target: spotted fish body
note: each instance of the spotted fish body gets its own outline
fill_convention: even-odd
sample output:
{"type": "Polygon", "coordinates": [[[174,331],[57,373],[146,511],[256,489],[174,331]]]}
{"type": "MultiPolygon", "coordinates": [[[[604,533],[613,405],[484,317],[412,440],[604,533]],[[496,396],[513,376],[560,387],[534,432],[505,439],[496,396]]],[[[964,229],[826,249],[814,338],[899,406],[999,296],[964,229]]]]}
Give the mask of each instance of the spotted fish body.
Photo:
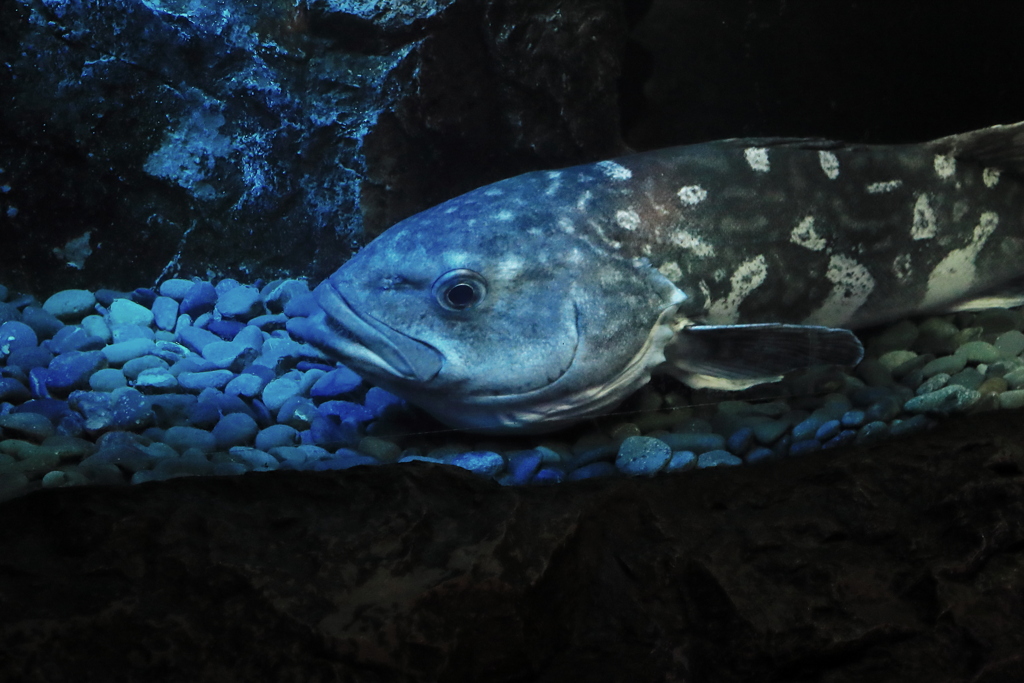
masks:
{"type": "Polygon", "coordinates": [[[1024,274],[1024,190],[1018,177],[1024,166],[1024,124],[991,128],[917,145],[870,146],[797,139],[730,140],[658,150],[573,168],[529,173],[485,186],[402,221],[375,240],[316,289],[321,312],[294,323],[294,332],[334,354],[376,384],[402,395],[453,426],[480,431],[545,430],[607,411],[658,372],[669,372],[692,385],[738,388],[779,378],[786,371],[821,362],[853,364],[862,356],[859,343],[849,331],[922,312],[949,310],[995,296],[1024,274]]]}

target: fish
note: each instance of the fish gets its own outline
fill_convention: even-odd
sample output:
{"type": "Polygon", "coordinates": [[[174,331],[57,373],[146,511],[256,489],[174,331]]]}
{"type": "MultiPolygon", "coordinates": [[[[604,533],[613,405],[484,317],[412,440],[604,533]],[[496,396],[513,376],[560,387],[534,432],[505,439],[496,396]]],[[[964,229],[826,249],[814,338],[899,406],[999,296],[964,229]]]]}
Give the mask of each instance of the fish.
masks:
{"type": "Polygon", "coordinates": [[[782,378],[789,372],[821,364],[854,366],[864,353],[855,331],[915,315],[1024,303],[1020,281],[1024,271],[1024,124],[996,126],[916,144],[870,145],[809,138],[729,139],[641,152],[595,163],[526,173],[481,187],[398,222],[369,243],[314,289],[315,312],[289,321],[289,331],[344,363],[371,383],[401,397],[454,428],[481,433],[545,432],[608,412],[657,374],[666,373],[693,387],[737,390],[782,378]]]}

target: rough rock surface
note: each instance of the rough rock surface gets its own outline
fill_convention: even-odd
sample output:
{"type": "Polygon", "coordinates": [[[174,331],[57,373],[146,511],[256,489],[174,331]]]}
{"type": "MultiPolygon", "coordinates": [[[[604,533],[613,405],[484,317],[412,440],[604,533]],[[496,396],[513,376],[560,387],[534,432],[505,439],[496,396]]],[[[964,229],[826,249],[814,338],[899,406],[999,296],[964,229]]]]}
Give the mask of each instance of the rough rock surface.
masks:
{"type": "Polygon", "coordinates": [[[741,468],[715,469],[643,480],[593,481],[523,489],[502,488],[453,468],[421,463],[326,473],[281,472],[214,479],[191,478],[128,488],[44,490],[0,507],[0,681],[563,681],[968,681],[986,683],[1020,681],[1024,671],[1024,454],[1019,413],[995,413],[951,421],[935,432],[910,440],[741,468]]]}
{"type": "Polygon", "coordinates": [[[269,278],[287,273],[321,279],[339,266],[356,246],[402,218],[484,183],[524,171],[609,156],[620,145],[616,88],[626,28],[619,0],[512,2],[508,0],[420,0],[353,2],[322,0],[195,3],[182,0],[13,0],[0,4],[0,265],[6,285],[43,294],[70,287],[132,289],[168,276],[206,273],[269,278]]]}

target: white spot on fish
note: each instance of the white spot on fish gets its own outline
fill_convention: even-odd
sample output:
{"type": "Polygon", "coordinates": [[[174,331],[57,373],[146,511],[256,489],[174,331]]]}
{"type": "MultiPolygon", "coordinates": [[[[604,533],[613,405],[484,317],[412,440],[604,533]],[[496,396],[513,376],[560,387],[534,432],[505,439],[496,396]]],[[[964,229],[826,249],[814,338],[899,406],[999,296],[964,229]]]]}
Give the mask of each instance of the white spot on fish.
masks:
{"type": "Polygon", "coordinates": [[[501,221],[509,221],[513,219],[515,215],[511,210],[503,209],[495,214],[495,219],[501,221]]]}
{"type": "Polygon", "coordinates": [[[575,232],[575,227],[569,219],[564,217],[560,217],[557,222],[559,229],[568,234],[571,234],[575,232]]]}
{"type": "Polygon", "coordinates": [[[704,297],[704,304],[703,308],[706,310],[710,309],[712,302],[711,294],[710,289],[705,280],[699,280],[699,287],[704,297]]]}
{"type": "Polygon", "coordinates": [[[921,193],[916,200],[913,210],[913,220],[911,230],[911,235],[913,240],[929,239],[935,237],[937,228],[936,218],[933,210],[930,205],[927,193],[921,193]]]}
{"type": "Polygon", "coordinates": [[[582,213],[587,213],[587,205],[591,198],[593,194],[588,190],[582,193],[577,201],[576,206],[577,210],[582,213]]]}
{"type": "Polygon", "coordinates": [[[902,180],[894,180],[872,183],[866,186],[866,191],[870,194],[879,194],[891,192],[902,186],[902,180]]]}
{"type": "Polygon", "coordinates": [[[458,205],[451,205],[446,208],[444,212],[446,214],[451,214],[457,211],[458,211],[459,207],[458,205]]]}
{"type": "Polygon", "coordinates": [[[697,236],[686,230],[681,230],[671,235],[671,242],[675,245],[684,249],[691,250],[695,256],[702,257],[707,257],[715,255],[715,250],[713,246],[705,242],[697,236]]]}
{"type": "Polygon", "coordinates": [[[699,185],[685,186],[680,188],[677,193],[680,199],[684,204],[692,206],[701,202],[707,198],[707,191],[699,185]]]}
{"type": "Polygon", "coordinates": [[[627,168],[613,161],[601,161],[595,165],[608,177],[613,180],[622,181],[632,179],[632,172],[627,168]]]}
{"type": "Polygon", "coordinates": [[[616,211],[615,217],[616,223],[622,228],[626,230],[633,231],[640,226],[641,219],[635,210],[630,209],[616,211]]]}
{"type": "Polygon", "coordinates": [[[999,181],[1001,173],[1000,169],[992,168],[985,168],[982,175],[985,186],[989,188],[995,187],[999,181]]]}
{"type": "Polygon", "coordinates": [[[902,254],[895,258],[892,265],[892,270],[897,279],[902,280],[906,280],[910,275],[912,271],[912,263],[910,254],[902,254]]]}
{"type": "Polygon", "coordinates": [[[502,189],[493,187],[485,190],[484,193],[487,196],[495,197],[497,196],[501,196],[505,193],[502,189]]]}
{"type": "Polygon", "coordinates": [[[795,227],[791,233],[791,240],[793,243],[813,251],[820,251],[824,249],[826,245],[825,239],[818,235],[814,229],[814,215],[808,215],[795,227]]]}
{"type": "Polygon", "coordinates": [[[522,259],[515,256],[506,256],[497,263],[497,270],[503,276],[511,278],[518,274],[523,268],[525,263],[522,259]]]}
{"type": "Polygon", "coordinates": [[[826,276],[834,286],[822,306],[806,319],[804,324],[817,325],[837,326],[848,322],[869,297],[875,286],[875,281],[866,267],[849,257],[837,254],[831,256],[826,276]]]}
{"type": "Polygon", "coordinates": [[[754,171],[761,172],[768,172],[770,169],[770,165],[767,148],[755,148],[751,147],[744,150],[745,157],[748,164],[754,171]]]}
{"type": "Polygon", "coordinates": [[[658,269],[658,271],[667,278],[674,283],[682,279],[683,274],[681,269],[677,263],[669,261],[663,264],[658,269]]]}
{"type": "Polygon", "coordinates": [[[932,271],[929,277],[926,293],[922,306],[931,307],[948,303],[962,297],[968,293],[976,276],[976,259],[987,240],[996,229],[998,222],[998,215],[993,212],[984,212],[980,217],[979,223],[974,229],[972,241],[964,247],[952,250],[932,271]]]}
{"type": "Polygon", "coordinates": [[[828,178],[834,180],[839,176],[839,160],[835,154],[829,151],[819,151],[819,162],[822,169],[828,178]]]}
{"type": "Polygon", "coordinates": [[[955,173],[956,167],[956,162],[954,157],[938,154],[934,158],[934,169],[939,177],[945,179],[950,177],[955,173]]]}
{"type": "Polygon", "coordinates": [[[558,190],[561,184],[561,177],[562,175],[560,171],[551,171],[546,174],[550,182],[545,192],[545,196],[553,196],[558,190]]]}
{"type": "Polygon", "coordinates": [[[726,298],[713,302],[709,313],[714,324],[735,324],[739,317],[738,308],[747,297],[766,280],[767,272],[767,264],[764,255],[759,255],[754,258],[744,262],[735,270],[730,279],[731,290],[726,298]]]}

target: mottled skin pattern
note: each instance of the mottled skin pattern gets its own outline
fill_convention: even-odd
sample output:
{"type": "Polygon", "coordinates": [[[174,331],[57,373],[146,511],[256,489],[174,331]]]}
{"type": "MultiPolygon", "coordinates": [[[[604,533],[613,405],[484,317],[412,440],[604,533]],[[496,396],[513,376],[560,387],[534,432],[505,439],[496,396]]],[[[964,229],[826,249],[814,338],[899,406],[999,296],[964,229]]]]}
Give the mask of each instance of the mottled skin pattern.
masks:
{"type": "Polygon", "coordinates": [[[315,290],[322,312],[289,322],[289,329],[337,356],[373,382],[410,400],[451,425],[479,431],[545,430],[608,410],[659,371],[669,371],[695,386],[743,387],[816,362],[856,363],[860,343],[842,328],[864,327],[921,312],[945,310],[1004,285],[1024,272],[1024,200],[1018,174],[1024,166],[1024,123],[978,131],[917,146],[854,146],[811,140],[733,140],[660,150],[563,170],[528,173],[478,189],[402,221],[375,240],[315,290]],[[758,323],[783,323],[786,327],[743,327],[758,323]]]}
{"type": "Polygon", "coordinates": [[[769,322],[808,323],[856,328],[896,319],[925,309],[937,309],[1020,275],[1024,249],[1024,193],[1018,179],[969,161],[940,156],[925,146],[844,146],[829,143],[735,140],[666,149],[633,155],[612,162],[514,178],[563,208],[555,222],[564,221],[627,257],[644,256],[690,297],[682,310],[695,322],[714,324],[769,322]],[[942,286],[932,280],[932,298],[928,296],[931,274],[957,248],[966,251],[942,270],[942,286]],[[729,306],[729,294],[736,288],[742,293],[744,275],[753,289],[729,306]]]}

